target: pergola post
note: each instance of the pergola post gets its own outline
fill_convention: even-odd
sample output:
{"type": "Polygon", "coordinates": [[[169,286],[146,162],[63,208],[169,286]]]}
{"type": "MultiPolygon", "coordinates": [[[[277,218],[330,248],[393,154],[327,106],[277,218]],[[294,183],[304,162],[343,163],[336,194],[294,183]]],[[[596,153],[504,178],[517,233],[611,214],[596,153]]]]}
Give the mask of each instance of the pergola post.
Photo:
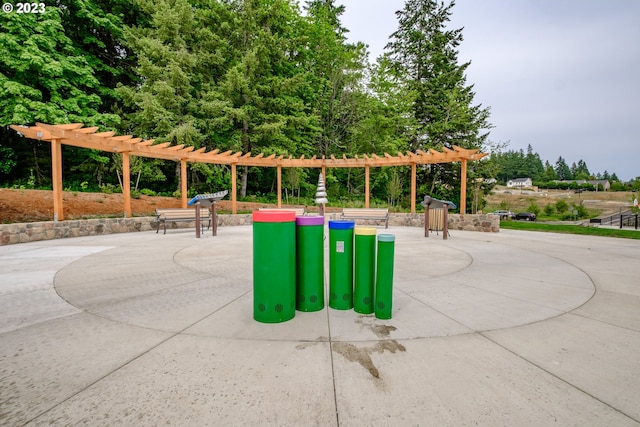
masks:
{"type": "Polygon", "coordinates": [[[411,212],[415,214],[416,204],[416,168],[418,164],[433,164],[461,162],[461,192],[460,203],[461,215],[466,213],[467,165],[468,160],[478,160],[488,155],[476,149],[466,149],[456,146],[440,152],[430,149],[428,151],[418,150],[414,153],[409,152],[405,155],[399,152],[396,157],[384,152],[384,157],[373,154],[369,156],[349,158],[343,154],[341,159],[331,155],[329,159],[324,156],[320,159],[315,156],[306,160],[304,155],[299,158],[285,158],[272,154],[265,157],[263,153],[252,157],[250,152],[245,154],[229,150],[221,153],[217,148],[206,153],[206,148],[180,145],[171,146],[170,142],[155,144],[153,140],[143,140],[130,135],[114,136],[115,131],[98,132],[98,127],[85,127],[80,123],[53,125],[42,123],[30,127],[11,125],[11,128],[28,138],[43,141],[50,141],[52,145],[52,173],[54,200],[54,220],[63,220],[62,173],[62,144],[102,151],[123,153],[123,165],[125,178],[128,182],[123,184],[125,192],[129,194],[125,201],[125,217],[130,215],[130,155],[176,161],[180,158],[182,205],[185,209],[187,205],[187,161],[199,163],[231,165],[232,175],[232,212],[237,214],[237,166],[277,167],[280,183],[278,205],[282,204],[281,171],[282,167],[309,168],[321,167],[325,182],[328,182],[327,167],[344,168],[358,168],[365,167],[366,181],[365,194],[365,205],[370,206],[370,167],[388,167],[411,166],[411,212]]]}
{"type": "Polygon", "coordinates": [[[277,207],[280,208],[282,207],[282,167],[279,163],[277,166],[277,207]]]}
{"type": "Polygon", "coordinates": [[[187,198],[187,159],[181,159],[181,208],[187,208],[188,201],[187,198]]]}
{"type": "Polygon", "coordinates": [[[416,174],[416,163],[411,163],[411,214],[415,213],[416,207],[416,174]]]}
{"type": "Polygon", "coordinates": [[[123,188],[124,208],[124,217],[129,219],[132,215],[131,206],[130,179],[130,152],[123,152],[122,155],[123,188]]]}
{"type": "Polygon", "coordinates": [[[461,187],[460,194],[460,215],[464,215],[466,211],[466,196],[467,166],[467,160],[463,159],[461,162],[461,184],[460,189],[461,187]]]}
{"type": "Polygon", "coordinates": [[[365,166],[365,208],[369,208],[369,203],[370,183],[370,167],[367,163],[365,166]]]}
{"type": "Polygon", "coordinates": [[[59,221],[64,220],[63,205],[63,197],[62,193],[63,189],[62,184],[62,156],[61,143],[59,138],[53,138],[51,141],[52,163],[52,185],[53,193],[54,215],[54,221],[59,221]]]}
{"type": "Polygon", "coordinates": [[[237,180],[236,163],[232,163],[231,166],[231,170],[232,174],[231,179],[231,192],[232,210],[232,214],[236,214],[237,212],[237,180]]]}

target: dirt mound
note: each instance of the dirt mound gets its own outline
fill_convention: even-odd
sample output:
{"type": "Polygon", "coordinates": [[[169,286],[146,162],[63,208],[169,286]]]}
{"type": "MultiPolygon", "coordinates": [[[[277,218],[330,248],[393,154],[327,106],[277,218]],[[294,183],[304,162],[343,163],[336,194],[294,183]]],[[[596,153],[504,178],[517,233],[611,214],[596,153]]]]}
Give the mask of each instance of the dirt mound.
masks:
{"type": "MultiPolygon", "coordinates": [[[[53,217],[53,192],[48,190],[25,190],[0,188],[0,223],[15,223],[45,221],[51,221],[53,217]]],[[[63,201],[64,219],[82,219],[100,217],[124,216],[124,200],[122,194],[87,193],[83,192],[63,192],[63,201]]],[[[181,200],[173,197],[143,196],[131,199],[132,216],[153,216],[156,208],[181,208],[181,200]]],[[[246,212],[262,207],[273,207],[273,205],[260,203],[238,202],[237,206],[238,212],[246,212]]],[[[218,209],[222,211],[231,211],[231,201],[223,200],[218,203],[218,209]]]]}

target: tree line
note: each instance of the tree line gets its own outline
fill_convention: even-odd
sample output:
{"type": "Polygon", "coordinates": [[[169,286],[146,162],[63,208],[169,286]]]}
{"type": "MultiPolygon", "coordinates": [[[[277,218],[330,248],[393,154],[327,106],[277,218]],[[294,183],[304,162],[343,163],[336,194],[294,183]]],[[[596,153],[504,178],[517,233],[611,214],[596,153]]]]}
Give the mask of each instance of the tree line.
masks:
{"type": "MultiPolygon", "coordinates": [[[[517,150],[499,151],[492,154],[491,161],[495,164],[496,178],[499,184],[504,184],[511,179],[520,178],[531,178],[534,185],[545,188],[579,188],[580,185],[573,183],[569,184],[565,181],[586,181],[605,180],[610,182],[612,190],[624,191],[640,189],[640,183],[637,179],[627,183],[622,183],[615,173],[603,172],[591,172],[585,161],[581,159],[569,165],[563,156],[560,156],[553,165],[547,160],[543,162],[539,154],[533,151],[532,145],[528,145],[527,150],[517,150]]],[[[598,190],[593,184],[582,184],[583,189],[590,190],[598,190]]]]}
{"type": "MultiPolygon", "coordinates": [[[[207,148],[300,157],[390,153],[449,148],[455,145],[489,151],[490,109],[474,102],[473,85],[466,83],[467,63],[458,62],[458,48],[463,39],[462,30],[447,27],[456,3],[431,0],[408,0],[396,14],[397,25],[382,56],[371,59],[365,43],[348,43],[341,19],[345,9],[333,0],[308,0],[301,5],[291,0],[60,0],[47,2],[45,13],[31,14],[4,13],[0,17],[0,182],[4,185],[51,186],[49,144],[20,138],[8,125],[32,125],[37,122],[56,124],[76,122],[146,139],[207,148]]],[[[118,155],[63,146],[64,187],[75,190],[118,189],[121,166],[118,155]]],[[[171,194],[179,188],[179,164],[170,161],[134,158],[131,168],[135,189],[171,194]]],[[[444,164],[418,168],[418,192],[459,202],[460,164],[444,164]]],[[[378,168],[371,171],[371,194],[380,201],[406,203],[409,191],[409,168],[378,168]]],[[[189,169],[189,188],[192,193],[216,191],[230,187],[230,170],[224,165],[194,164],[189,169]]],[[[330,201],[360,196],[364,191],[364,170],[330,168],[326,180],[330,201]]],[[[275,171],[269,168],[240,168],[239,196],[267,196],[275,191],[275,171]]],[[[315,190],[319,169],[286,169],[283,175],[286,192],[311,197],[315,190]]],[[[489,160],[469,164],[468,179],[492,176],[496,168],[489,160]]]]}

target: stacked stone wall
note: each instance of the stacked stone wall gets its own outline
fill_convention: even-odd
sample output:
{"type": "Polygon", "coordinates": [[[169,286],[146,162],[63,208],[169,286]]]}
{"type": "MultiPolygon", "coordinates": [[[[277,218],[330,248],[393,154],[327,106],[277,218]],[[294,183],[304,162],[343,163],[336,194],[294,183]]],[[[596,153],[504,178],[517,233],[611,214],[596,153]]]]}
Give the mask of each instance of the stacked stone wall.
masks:
{"type": "MultiPolygon", "coordinates": [[[[156,230],[157,224],[155,217],[137,217],[135,218],[105,218],[81,220],[73,220],[7,224],[0,224],[0,245],[5,245],[55,239],[113,234],[156,230]]],[[[495,215],[449,214],[449,229],[486,232],[499,232],[499,218],[495,215]]],[[[424,227],[424,214],[390,213],[389,220],[389,226],[424,227]]],[[[228,214],[222,214],[218,216],[218,227],[248,225],[252,223],[251,214],[232,215],[228,214]]],[[[168,225],[168,230],[180,228],[195,228],[195,223],[172,223],[168,225]]],[[[356,220],[357,225],[381,225],[383,221],[365,220],[356,220]]],[[[337,219],[339,214],[329,214],[327,219],[337,219]]]]}

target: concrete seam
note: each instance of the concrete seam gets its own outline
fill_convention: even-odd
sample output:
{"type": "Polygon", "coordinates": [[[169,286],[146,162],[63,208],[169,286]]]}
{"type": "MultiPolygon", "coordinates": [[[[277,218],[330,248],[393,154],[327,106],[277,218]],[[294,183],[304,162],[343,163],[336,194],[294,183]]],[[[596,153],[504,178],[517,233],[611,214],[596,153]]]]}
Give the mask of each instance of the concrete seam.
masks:
{"type": "MultiPolygon", "coordinates": [[[[41,412],[23,424],[24,425],[28,425],[47,413],[78,395],[89,389],[100,382],[139,359],[174,338],[183,334],[188,329],[203,321],[225,307],[241,298],[250,292],[249,290],[241,295],[224,305],[180,330],[170,335],[156,344],[143,351],[114,369],[101,376],[75,392],[41,412]]],[[[103,317],[91,313],[87,313],[99,317],[103,317]]],[[[134,325],[128,325],[130,326],[139,327],[134,325]]],[[[105,319],[111,321],[111,319],[105,319]]]]}
{"type": "Polygon", "coordinates": [[[601,403],[607,407],[637,423],[640,423],[640,420],[633,417],[603,400],[583,389],[576,385],[571,383],[541,366],[530,360],[501,344],[490,337],[483,332],[477,332],[478,335],[484,338],[488,341],[510,353],[527,363],[546,373],[572,388],[584,394],[601,403]]]}

